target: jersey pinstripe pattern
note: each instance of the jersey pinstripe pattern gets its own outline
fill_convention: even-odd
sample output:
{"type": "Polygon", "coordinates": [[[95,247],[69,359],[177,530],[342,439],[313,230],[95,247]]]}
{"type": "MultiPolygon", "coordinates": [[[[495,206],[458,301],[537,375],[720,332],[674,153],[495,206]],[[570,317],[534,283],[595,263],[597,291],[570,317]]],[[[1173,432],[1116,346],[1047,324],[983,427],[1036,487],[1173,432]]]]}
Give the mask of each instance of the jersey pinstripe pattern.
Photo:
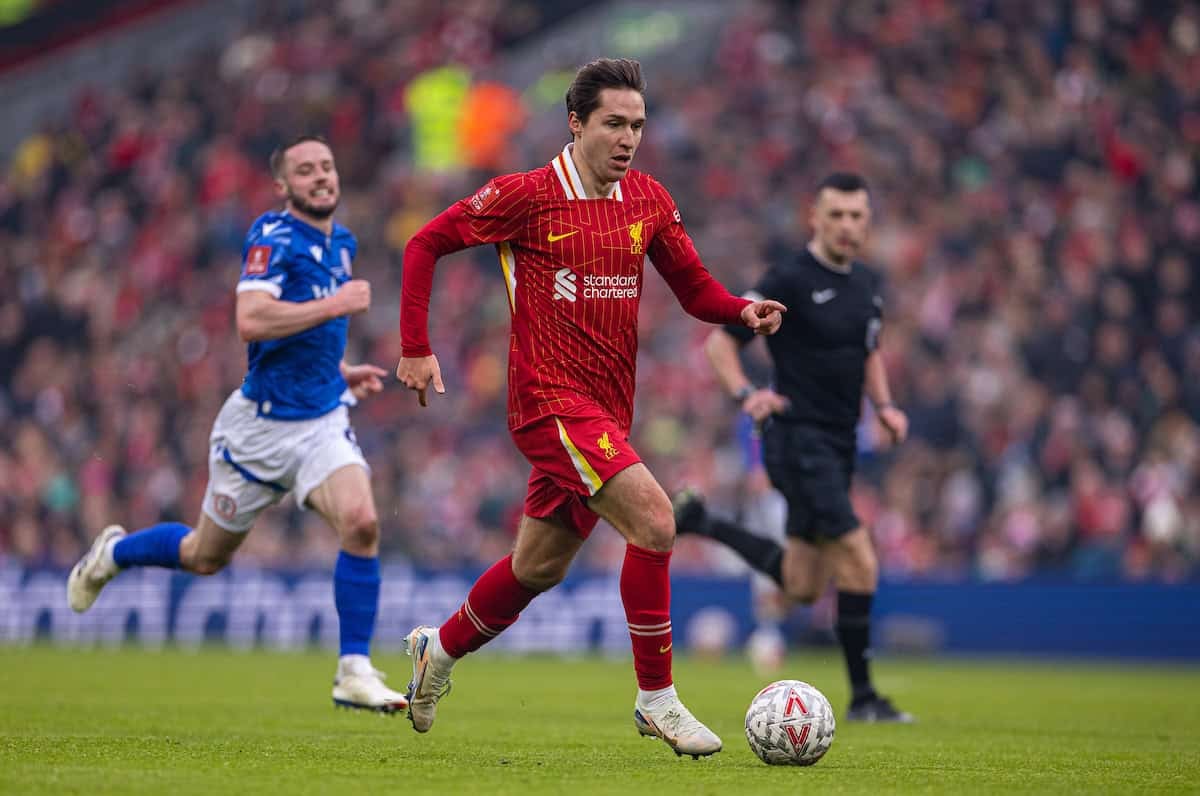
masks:
{"type": "Polygon", "coordinates": [[[459,232],[471,244],[495,243],[512,312],[509,367],[508,421],[511,429],[547,415],[568,416],[603,409],[625,430],[632,424],[637,347],[637,319],[647,254],[658,270],[702,267],[668,192],[649,175],[630,169],[603,199],[583,199],[584,189],[567,148],[549,164],[533,171],[497,177],[460,204],[466,219],[459,232]]]}

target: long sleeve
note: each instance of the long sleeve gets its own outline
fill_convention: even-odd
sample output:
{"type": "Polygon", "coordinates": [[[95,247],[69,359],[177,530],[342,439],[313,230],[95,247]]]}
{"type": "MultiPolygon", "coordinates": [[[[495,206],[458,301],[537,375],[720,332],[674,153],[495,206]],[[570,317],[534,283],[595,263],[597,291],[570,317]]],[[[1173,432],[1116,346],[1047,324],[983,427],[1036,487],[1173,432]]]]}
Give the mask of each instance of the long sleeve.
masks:
{"type": "Polygon", "coordinates": [[[460,229],[465,226],[461,204],[456,203],[430,221],[410,239],[404,250],[402,272],[400,324],[402,357],[428,357],[432,352],[428,338],[428,317],[434,270],[437,259],[473,245],[465,239],[460,229]]]}

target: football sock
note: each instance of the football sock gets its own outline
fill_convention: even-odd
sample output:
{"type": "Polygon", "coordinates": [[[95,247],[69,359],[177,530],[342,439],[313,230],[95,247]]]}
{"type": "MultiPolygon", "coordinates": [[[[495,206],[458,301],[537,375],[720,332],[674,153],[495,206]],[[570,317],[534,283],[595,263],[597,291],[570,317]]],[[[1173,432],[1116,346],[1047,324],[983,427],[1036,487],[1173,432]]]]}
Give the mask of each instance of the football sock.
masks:
{"type": "Polygon", "coordinates": [[[619,587],[631,637],[635,671],[639,687],[643,691],[655,691],[671,686],[672,642],[669,569],[671,553],[654,551],[627,544],[625,557],[620,576],[619,587]]]}
{"type": "Polygon", "coordinates": [[[152,566],[177,569],[180,567],[180,542],[191,531],[190,527],[180,523],[160,523],[128,535],[113,545],[112,554],[114,563],[121,568],[152,566]]]}
{"type": "Polygon", "coordinates": [[[769,577],[782,588],[783,584],[782,573],[783,547],[774,540],[749,532],[735,523],[715,517],[708,517],[708,535],[734,550],[753,568],[769,577]]]}
{"type": "Polygon", "coordinates": [[[539,592],[529,589],[518,581],[512,570],[512,556],[509,555],[497,562],[477,580],[460,609],[440,626],[439,633],[441,646],[452,658],[458,658],[481,647],[516,621],[520,613],[539,592]]]}
{"type": "Polygon", "coordinates": [[[836,632],[844,654],[852,692],[852,702],[857,702],[875,694],[870,678],[868,662],[868,651],[870,640],[870,615],[874,594],[838,591],[837,595],[837,609],[836,632]]]}
{"type": "Polygon", "coordinates": [[[675,687],[672,685],[665,688],[650,691],[644,690],[639,688],[636,700],[637,707],[650,708],[654,708],[663,700],[672,700],[678,697],[675,687]]]}
{"type": "Polygon", "coordinates": [[[357,655],[368,656],[377,613],[381,581],[378,557],[362,557],[340,550],[334,572],[334,589],[335,605],[339,619],[340,655],[357,655]]]}

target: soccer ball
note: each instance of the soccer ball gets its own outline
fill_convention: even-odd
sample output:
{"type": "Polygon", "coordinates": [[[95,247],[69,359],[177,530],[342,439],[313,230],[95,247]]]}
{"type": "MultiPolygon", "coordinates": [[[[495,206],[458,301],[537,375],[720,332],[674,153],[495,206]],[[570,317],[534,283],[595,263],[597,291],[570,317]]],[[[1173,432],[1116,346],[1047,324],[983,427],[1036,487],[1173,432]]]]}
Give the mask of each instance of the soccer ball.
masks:
{"type": "Polygon", "coordinates": [[[753,698],[746,715],[745,728],[748,743],[757,756],[767,765],[793,765],[806,766],[814,764],[828,751],[834,738],[835,724],[833,709],[824,695],[810,684],[796,680],[780,680],[765,687],[753,698]]]}

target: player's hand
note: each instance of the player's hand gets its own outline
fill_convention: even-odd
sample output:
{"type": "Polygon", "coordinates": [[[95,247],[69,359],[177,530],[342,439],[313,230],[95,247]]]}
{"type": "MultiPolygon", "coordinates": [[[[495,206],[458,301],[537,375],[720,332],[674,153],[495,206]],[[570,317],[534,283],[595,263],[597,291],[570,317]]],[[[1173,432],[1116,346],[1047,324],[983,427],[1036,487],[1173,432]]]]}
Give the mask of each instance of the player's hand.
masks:
{"type": "Polygon", "coordinates": [[[886,406],[876,411],[879,420],[891,437],[893,444],[900,444],[906,439],[908,430],[908,418],[903,411],[894,406],[886,406]]]}
{"type": "Polygon", "coordinates": [[[754,391],[744,399],[741,407],[756,423],[760,423],[772,415],[786,411],[790,402],[783,396],[768,388],[763,388],[754,391]]]}
{"type": "Polygon", "coordinates": [[[342,374],[355,398],[362,401],[371,394],[382,392],[383,387],[382,377],[386,376],[386,370],[370,364],[350,365],[343,363],[341,367],[342,374]]]}
{"type": "Polygon", "coordinates": [[[753,330],[760,335],[770,335],[775,333],[779,328],[782,322],[782,314],[788,310],[783,304],[773,300],[762,300],[746,305],[741,312],[741,319],[745,326],[753,330]]]}
{"type": "Polygon", "coordinates": [[[353,279],[341,285],[331,298],[336,302],[336,317],[360,314],[368,310],[371,302],[371,290],[370,283],[364,279],[353,279]]]}
{"type": "Polygon", "coordinates": [[[438,361],[435,355],[431,355],[424,357],[402,357],[396,369],[396,378],[408,388],[417,392],[420,406],[427,406],[426,390],[431,383],[435,391],[439,394],[444,394],[445,390],[438,361]]]}

